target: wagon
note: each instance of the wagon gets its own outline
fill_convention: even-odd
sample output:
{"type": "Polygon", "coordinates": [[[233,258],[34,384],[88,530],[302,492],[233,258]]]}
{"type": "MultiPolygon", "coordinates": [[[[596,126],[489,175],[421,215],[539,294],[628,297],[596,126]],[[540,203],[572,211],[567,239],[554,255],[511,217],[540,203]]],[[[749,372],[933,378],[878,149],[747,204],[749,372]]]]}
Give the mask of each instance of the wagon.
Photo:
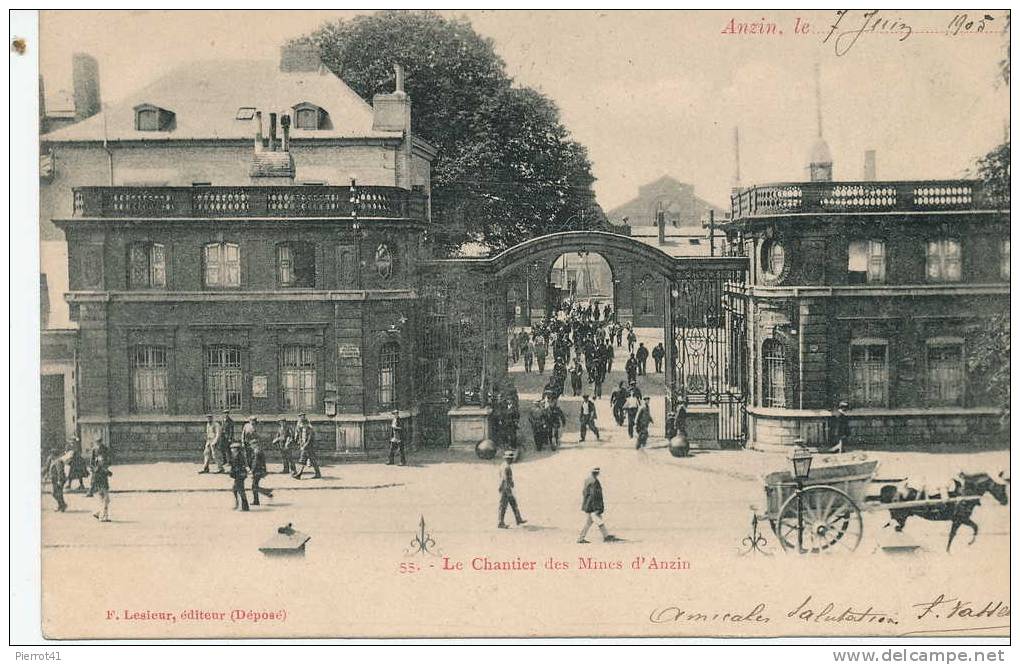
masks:
{"type": "Polygon", "coordinates": [[[778,471],[767,474],[764,479],[765,509],[763,514],[755,510],[753,527],[757,538],[757,520],[767,520],[784,550],[793,550],[805,553],[820,553],[832,551],[854,551],[860,543],[863,533],[862,508],[867,510],[868,487],[873,482],[878,463],[862,453],[842,453],[815,456],[808,478],[799,485],[790,471],[778,471]]]}

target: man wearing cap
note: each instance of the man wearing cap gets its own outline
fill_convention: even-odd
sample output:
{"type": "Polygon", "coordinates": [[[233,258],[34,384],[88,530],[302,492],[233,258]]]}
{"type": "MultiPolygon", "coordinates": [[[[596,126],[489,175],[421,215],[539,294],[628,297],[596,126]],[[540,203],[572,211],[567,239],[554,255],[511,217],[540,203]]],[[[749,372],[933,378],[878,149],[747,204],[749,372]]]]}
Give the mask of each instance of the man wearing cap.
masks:
{"type": "Polygon", "coordinates": [[[638,434],[636,448],[641,449],[647,445],[649,433],[649,425],[653,422],[650,410],[650,398],[645,396],[642,403],[637,412],[635,419],[635,427],[638,434]]]}
{"type": "Polygon", "coordinates": [[[205,427],[205,442],[203,455],[204,467],[199,473],[210,473],[210,463],[215,463],[217,466],[217,473],[224,473],[223,465],[216,450],[220,435],[220,428],[218,423],[216,423],[212,414],[206,414],[207,421],[205,427]]]}
{"type": "Polygon", "coordinates": [[[299,414],[298,428],[296,436],[299,447],[299,468],[292,476],[300,480],[306,465],[310,463],[315,472],[313,478],[321,478],[321,473],[316,459],[314,447],[314,431],[304,413],[299,414]]]}
{"type": "Polygon", "coordinates": [[[505,514],[508,506],[512,509],[517,525],[525,524],[526,520],[521,517],[517,502],[514,493],[514,483],[511,462],[514,457],[514,451],[504,451],[504,461],[500,471],[500,475],[501,481],[499,487],[500,496],[498,528],[503,529],[509,528],[505,521],[505,514]]]}
{"type": "Polygon", "coordinates": [[[399,450],[400,463],[401,467],[406,465],[405,449],[401,432],[401,428],[399,420],[399,410],[393,410],[390,426],[392,431],[389,454],[387,465],[393,465],[395,462],[395,457],[398,450],[399,450]]]}
{"type": "Polygon", "coordinates": [[[249,507],[246,494],[245,481],[247,474],[245,454],[241,442],[237,441],[230,444],[229,453],[230,475],[233,480],[233,486],[232,490],[235,501],[235,510],[249,511],[249,507]]]}
{"type": "Polygon", "coordinates": [[[109,458],[107,450],[105,446],[99,446],[95,457],[92,474],[91,492],[92,491],[100,496],[100,510],[92,515],[101,522],[109,522],[109,505],[110,501],[109,492],[109,477],[113,475],[109,467],[109,458]]]}
{"type": "Polygon", "coordinates": [[[248,420],[242,428],[241,435],[241,442],[246,452],[250,449],[252,442],[258,438],[257,426],[258,424],[256,416],[250,416],[248,420]]]}
{"type": "Polygon", "coordinates": [[[90,453],[90,458],[89,467],[92,474],[92,479],[89,490],[86,494],[87,497],[93,497],[97,488],[95,470],[98,465],[100,456],[105,459],[107,466],[111,464],[111,456],[108,448],[104,443],[101,435],[95,439],[95,444],[90,453]]]}
{"type": "Polygon", "coordinates": [[[261,447],[259,439],[257,437],[251,440],[250,446],[247,451],[248,464],[252,475],[252,505],[260,505],[260,494],[272,498],[272,491],[264,488],[260,487],[260,480],[268,474],[265,454],[261,447]]]}
{"type": "Polygon", "coordinates": [[[829,452],[843,452],[844,448],[849,444],[850,438],[850,425],[848,412],[849,406],[846,401],[841,401],[833,418],[834,422],[833,432],[837,443],[829,452]]]}
{"type": "Polygon", "coordinates": [[[64,456],[58,448],[54,447],[48,456],[43,468],[43,479],[48,479],[51,484],[51,493],[57,505],[55,510],[59,512],[64,512],[67,507],[64,497],[63,490],[66,479],[64,464],[64,456]]]}
{"type": "Polygon", "coordinates": [[[596,467],[591,470],[591,475],[587,478],[584,485],[581,510],[586,514],[586,521],[581,531],[577,542],[585,544],[590,542],[585,538],[592,524],[596,524],[602,535],[604,543],[619,540],[614,536],[609,534],[603,520],[604,506],[604,498],[601,485],[599,480],[600,468],[596,467]]]}
{"type": "Polygon", "coordinates": [[[292,474],[296,469],[292,457],[292,451],[291,447],[294,439],[294,432],[292,431],[285,418],[280,417],[279,422],[278,429],[272,442],[281,453],[283,465],[281,473],[292,474]]]}
{"type": "Polygon", "coordinates": [[[601,437],[596,424],[597,414],[595,404],[590,399],[590,395],[584,394],[580,409],[580,413],[579,417],[580,423],[580,442],[584,442],[586,438],[587,430],[590,429],[595,433],[597,441],[601,437]]]}
{"type": "Polygon", "coordinates": [[[230,450],[230,446],[233,440],[234,434],[234,423],[229,414],[229,409],[223,409],[223,418],[220,427],[220,435],[218,443],[219,452],[221,460],[225,463],[229,460],[230,450]]]}

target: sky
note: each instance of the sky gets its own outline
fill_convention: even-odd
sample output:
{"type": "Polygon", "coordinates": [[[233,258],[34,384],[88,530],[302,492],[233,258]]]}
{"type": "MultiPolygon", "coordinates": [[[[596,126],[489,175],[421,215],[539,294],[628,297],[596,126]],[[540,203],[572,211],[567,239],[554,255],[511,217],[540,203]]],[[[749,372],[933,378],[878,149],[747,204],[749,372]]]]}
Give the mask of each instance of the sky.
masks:
{"type": "MultiPolygon", "coordinates": [[[[836,180],[861,179],[865,150],[876,150],[878,179],[897,180],[963,177],[978,157],[1003,140],[1009,116],[1008,87],[999,83],[998,62],[1004,53],[1003,11],[971,12],[962,21],[956,12],[900,12],[885,10],[868,18],[858,9],[839,17],[835,11],[450,11],[443,14],[469,20],[477,32],[491,39],[516,83],[538,89],[557,103],[565,126],[590,151],[598,202],[608,211],[637,196],[638,187],[666,175],[694,184],[697,194],[725,210],[736,173],[734,130],[739,127],[741,185],[806,179],[807,156],[818,134],[815,71],[818,67],[823,133],[832,151],[836,180]],[[750,33],[754,25],[763,25],[765,34],[750,33]],[[985,13],[993,18],[977,30],[985,13]]],[[[179,65],[199,59],[276,59],[283,41],[310,32],[324,22],[354,16],[354,12],[303,10],[280,12],[253,10],[214,12],[133,11],[111,12],[43,12],[40,21],[40,66],[48,96],[70,86],[71,54],[82,50],[98,58],[103,102],[112,102],[179,65]]]]}

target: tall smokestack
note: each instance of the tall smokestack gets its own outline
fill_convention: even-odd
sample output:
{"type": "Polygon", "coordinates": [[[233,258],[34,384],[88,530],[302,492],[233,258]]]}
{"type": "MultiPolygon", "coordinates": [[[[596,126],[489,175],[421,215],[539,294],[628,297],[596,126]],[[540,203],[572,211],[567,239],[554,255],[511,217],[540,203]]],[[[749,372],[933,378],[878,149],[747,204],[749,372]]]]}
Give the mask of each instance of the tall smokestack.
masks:
{"type": "Polygon", "coordinates": [[[290,142],[289,139],[289,132],[291,121],[289,114],[282,114],[280,120],[282,131],[282,150],[285,152],[289,151],[290,142]]]}
{"type": "Polygon", "coordinates": [[[734,149],[735,171],[733,186],[739,188],[741,183],[740,162],[740,143],[739,126],[734,126],[734,149]]]}
{"type": "Polygon", "coordinates": [[[864,154],[864,161],[863,180],[868,181],[874,181],[877,179],[876,156],[876,150],[866,150],[864,154]]]}
{"type": "Polygon", "coordinates": [[[269,114],[269,149],[271,152],[276,151],[277,125],[277,115],[274,111],[269,114]]]}
{"type": "Polygon", "coordinates": [[[262,111],[256,111],[253,120],[255,127],[255,142],[254,147],[256,152],[260,152],[263,150],[262,117],[262,111]]]}
{"type": "Polygon", "coordinates": [[[657,209],[656,218],[656,223],[658,230],[658,239],[659,245],[665,245],[665,213],[660,202],[657,209]]]}

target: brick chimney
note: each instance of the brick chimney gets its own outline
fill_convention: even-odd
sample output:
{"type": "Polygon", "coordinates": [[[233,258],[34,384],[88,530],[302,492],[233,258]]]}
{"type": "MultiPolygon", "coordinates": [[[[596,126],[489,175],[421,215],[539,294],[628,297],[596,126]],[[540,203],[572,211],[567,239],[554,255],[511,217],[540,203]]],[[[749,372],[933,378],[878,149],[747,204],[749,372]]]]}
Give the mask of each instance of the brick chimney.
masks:
{"type": "Polygon", "coordinates": [[[95,58],[85,53],[75,53],[72,57],[72,76],[75,117],[79,120],[83,120],[99,113],[101,109],[101,101],[98,64],[95,58]]]}
{"type": "Polygon", "coordinates": [[[281,72],[319,72],[325,68],[321,60],[318,46],[311,41],[303,40],[289,43],[282,46],[279,67],[281,72]]]}
{"type": "Polygon", "coordinates": [[[875,181],[877,177],[876,154],[876,150],[867,150],[864,154],[863,180],[868,181],[875,181]]]}
{"type": "Polygon", "coordinates": [[[401,65],[394,64],[395,88],[393,93],[374,94],[372,102],[374,112],[373,130],[384,131],[403,132],[404,139],[398,154],[395,186],[411,189],[411,100],[404,88],[404,72],[401,65]]]}
{"type": "Polygon", "coordinates": [[[285,114],[280,114],[280,123],[283,129],[283,144],[277,142],[277,113],[273,112],[269,113],[269,132],[268,145],[263,143],[262,111],[256,111],[254,119],[254,147],[249,169],[250,181],[252,185],[293,185],[295,173],[293,158],[289,150],[289,138],[290,116],[285,114]]]}

